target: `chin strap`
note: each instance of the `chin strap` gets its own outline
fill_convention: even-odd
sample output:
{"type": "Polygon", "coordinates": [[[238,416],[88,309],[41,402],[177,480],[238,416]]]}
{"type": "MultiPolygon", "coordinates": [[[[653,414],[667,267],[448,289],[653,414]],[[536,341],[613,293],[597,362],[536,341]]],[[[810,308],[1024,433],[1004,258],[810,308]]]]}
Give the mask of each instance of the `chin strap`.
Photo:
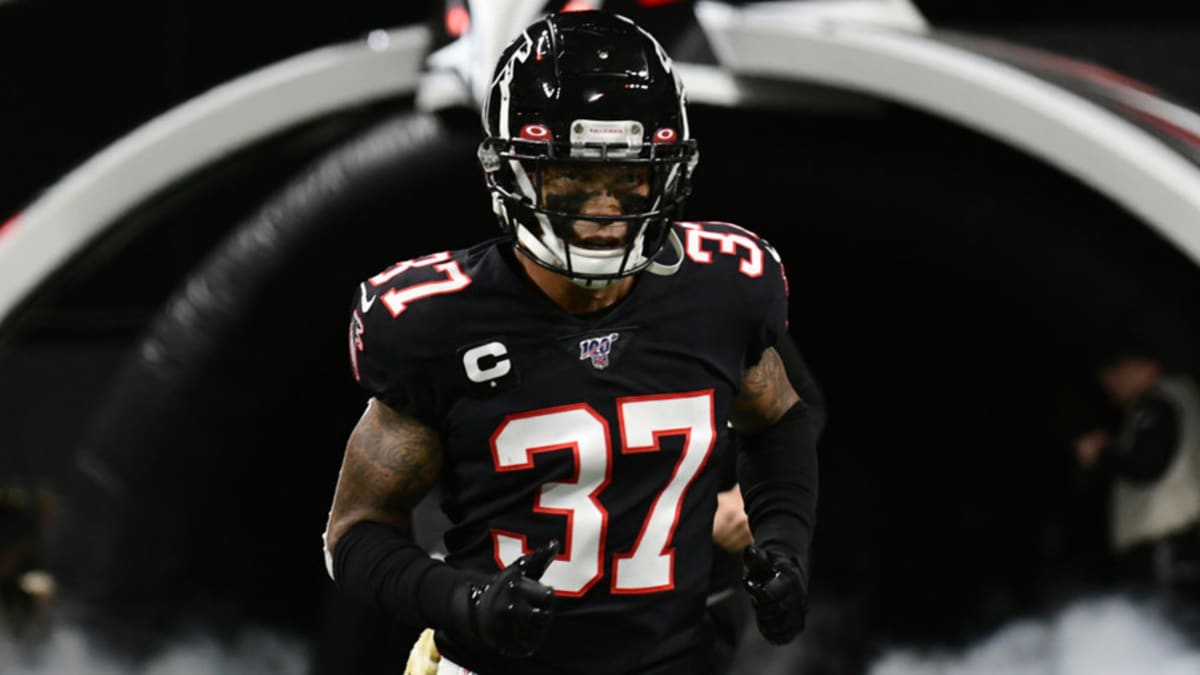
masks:
{"type": "Polygon", "coordinates": [[[684,247],[678,235],[672,226],[668,233],[668,242],[675,253],[675,261],[669,264],[659,263],[657,257],[648,265],[645,271],[660,276],[670,276],[676,273],[681,266],[684,258],[684,247]]]}
{"type": "MultiPolygon", "coordinates": [[[[562,262],[562,256],[549,247],[526,227],[516,224],[515,231],[518,243],[537,258],[562,262]]],[[[643,270],[659,276],[669,276],[675,274],[681,266],[684,258],[684,246],[673,227],[668,233],[668,241],[674,252],[674,261],[666,264],[654,260],[643,270]]],[[[584,278],[568,276],[572,283],[585,289],[601,289],[615,284],[625,277],[603,278],[584,278]]]]}

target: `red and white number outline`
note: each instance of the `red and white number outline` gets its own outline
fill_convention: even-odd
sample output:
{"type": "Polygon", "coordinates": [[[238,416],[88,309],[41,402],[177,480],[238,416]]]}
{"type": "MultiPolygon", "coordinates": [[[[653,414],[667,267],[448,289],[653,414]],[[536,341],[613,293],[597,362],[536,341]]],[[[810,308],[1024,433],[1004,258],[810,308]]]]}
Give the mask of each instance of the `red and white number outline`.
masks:
{"type": "Polygon", "coordinates": [[[705,229],[700,223],[690,222],[680,222],[681,227],[686,229],[685,251],[689,258],[698,264],[709,264],[713,262],[712,253],[702,248],[702,242],[706,240],[719,242],[719,252],[723,254],[736,255],[738,246],[749,251],[749,257],[740,259],[739,271],[746,276],[753,278],[761,277],[764,270],[762,249],[748,231],[735,225],[727,224],[740,230],[746,234],[718,232],[705,229]]]}
{"type": "MultiPolygon", "coordinates": [[[[607,421],[585,402],[509,415],[489,439],[496,471],[512,471],[533,468],[534,454],[571,448],[575,467],[571,480],[549,482],[541,488],[532,511],[566,516],[567,520],[564,550],[549,566],[541,581],[555,588],[557,596],[581,597],[603,576],[608,514],[597,498],[610,481],[612,449],[607,421]],[[580,527],[598,519],[599,523],[580,531],[580,527]],[[603,445],[593,439],[603,433],[603,445]]],[[[687,491],[706,463],[717,440],[712,389],[685,393],[624,397],[617,400],[623,454],[658,452],[662,436],[685,435],[684,449],[667,483],[652,502],[632,551],[613,557],[612,594],[646,594],[674,589],[674,549],[671,545],[687,491]]],[[[493,550],[497,564],[503,568],[530,551],[525,535],[492,528],[493,550]]]]}
{"type": "Polygon", "coordinates": [[[393,288],[382,294],[381,299],[393,317],[397,317],[407,309],[409,303],[427,297],[461,291],[472,283],[472,279],[462,271],[457,261],[451,259],[449,250],[397,263],[388,269],[370,278],[369,282],[375,287],[382,286],[401,274],[415,268],[432,266],[434,270],[445,274],[446,278],[412,285],[402,288],[393,288]]]}
{"type": "Polygon", "coordinates": [[[715,445],[716,435],[713,389],[687,393],[623,397],[617,400],[623,454],[658,452],[663,436],[684,435],[683,450],[665,487],[656,495],[631,552],[614,556],[611,590],[612,594],[644,594],[674,589],[674,548],[672,543],[686,493],[707,462],[715,445]],[[708,427],[688,423],[690,419],[707,419],[708,427]],[[674,424],[681,422],[682,426],[671,428],[674,424]],[[695,416],[701,407],[704,412],[695,416]],[[687,405],[697,409],[688,411],[687,405]]]}
{"type": "MultiPolygon", "coordinates": [[[[567,521],[563,551],[547,569],[540,581],[555,588],[556,595],[578,597],[586,593],[603,575],[604,545],[609,516],[597,496],[608,485],[611,475],[611,444],[608,422],[587,404],[582,403],[508,415],[489,439],[494,467],[499,473],[534,468],[534,454],[570,448],[574,458],[574,472],[570,480],[548,482],[541,487],[533,507],[533,512],[564,515],[567,521]],[[576,525],[589,519],[598,521],[599,536],[594,539],[597,549],[594,556],[587,556],[592,540],[574,537],[576,525]],[[558,429],[554,424],[563,424],[570,428],[558,429]],[[544,505],[545,500],[561,506],[544,505]],[[575,504],[577,508],[562,505],[575,504]]],[[[492,528],[494,557],[502,569],[530,551],[525,535],[492,528]]]]}

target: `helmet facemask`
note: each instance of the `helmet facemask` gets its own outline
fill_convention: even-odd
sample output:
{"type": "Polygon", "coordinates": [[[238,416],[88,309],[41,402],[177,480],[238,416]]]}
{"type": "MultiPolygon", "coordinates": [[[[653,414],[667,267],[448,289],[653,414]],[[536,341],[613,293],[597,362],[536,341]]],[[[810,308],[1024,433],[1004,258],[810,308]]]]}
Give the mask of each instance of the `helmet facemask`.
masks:
{"type": "Polygon", "coordinates": [[[690,173],[696,157],[694,143],[646,144],[646,148],[606,144],[577,144],[487,139],[479,149],[487,183],[493,193],[503,228],[514,234],[517,246],[538,264],[566,276],[586,288],[603,287],[650,267],[670,235],[670,222],[679,217],[688,190],[690,173]]]}

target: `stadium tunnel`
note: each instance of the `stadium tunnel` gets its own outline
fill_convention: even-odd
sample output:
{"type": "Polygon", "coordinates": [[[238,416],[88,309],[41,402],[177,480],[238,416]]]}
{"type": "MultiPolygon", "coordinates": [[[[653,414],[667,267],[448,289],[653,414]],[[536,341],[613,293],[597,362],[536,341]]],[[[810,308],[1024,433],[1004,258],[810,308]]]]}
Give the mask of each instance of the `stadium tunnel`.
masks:
{"type": "MultiPolygon", "coordinates": [[[[791,331],[826,392],[831,416],[821,450],[823,495],[814,556],[815,593],[856,605],[863,634],[899,641],[955,642],[1107,579],[1102,505],[1081,488],[1070,455],[1071,411],[1090,406],[1092,370],[1104,356],[1133,344],[1152,349],[1178,369],[1197,373],[1200,273],[1194,256],[1120,200],[1026,149],[920,106],[819,83],[788,84],[756,72],[739,80],[745,92],[794,91],[788,105],[693,100],[692,123],[703,153],[688,217],[737,222],[762,234],[780,248],[790,280],[791,331]]],[[[5,442],[23,449],[27,473],[50,475],[63,489],[65,518],[51,539],[54,570],[118,634],[127,625],[133,642],[197,612],[218,627],[252,621],[285,627],[323,642],[380,618],[343,605],[324,575],[319,541],[346,437],[365,404],[346,361],[346,317],[357,281],[395,261],[475,242],[496,232],[473,152],[479,137],[477,116],[467,109],[415,110],[411,91],[320,115],[246,144],[116,214],[109,225],[5,318],[0,365],[12,420],[5,442]],[[34,394],[45,381],[57,382],[52,399],[34,394]]]]}

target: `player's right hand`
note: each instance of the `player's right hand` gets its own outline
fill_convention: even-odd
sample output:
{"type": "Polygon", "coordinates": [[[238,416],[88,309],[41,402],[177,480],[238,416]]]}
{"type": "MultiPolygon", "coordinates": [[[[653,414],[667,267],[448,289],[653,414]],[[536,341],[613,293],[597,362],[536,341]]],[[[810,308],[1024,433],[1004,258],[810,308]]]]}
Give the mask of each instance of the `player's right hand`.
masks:
{"type": "Polygon", "coordinates": [[[507,656],[524,657],[534,653],[545,637],[553,617],[553,589],[538,582],[558,550],[557,540],[551,540],[548,544],[522,557],[501,571],[487,583],[471,585],[468,600],[469,623],[474,634],[487,645],[507,656]]]}

